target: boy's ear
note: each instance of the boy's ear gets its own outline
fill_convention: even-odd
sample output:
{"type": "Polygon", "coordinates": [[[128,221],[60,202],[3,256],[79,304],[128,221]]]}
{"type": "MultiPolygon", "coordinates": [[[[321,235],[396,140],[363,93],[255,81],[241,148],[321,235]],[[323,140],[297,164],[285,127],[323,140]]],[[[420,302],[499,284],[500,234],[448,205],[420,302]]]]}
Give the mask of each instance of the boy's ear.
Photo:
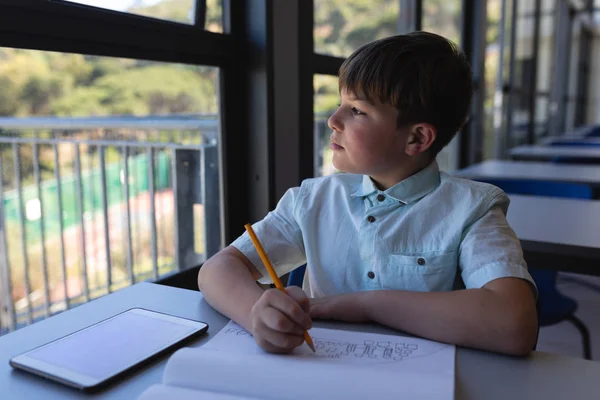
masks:
{"type": "Polygon", "coordinates": [[[424,152],[430,148],[434,142],[437,136],[437,130],[433,125],[426,123],[421,123],[410,126],[405,151],[406,154],[412,156],[424,152]]]}

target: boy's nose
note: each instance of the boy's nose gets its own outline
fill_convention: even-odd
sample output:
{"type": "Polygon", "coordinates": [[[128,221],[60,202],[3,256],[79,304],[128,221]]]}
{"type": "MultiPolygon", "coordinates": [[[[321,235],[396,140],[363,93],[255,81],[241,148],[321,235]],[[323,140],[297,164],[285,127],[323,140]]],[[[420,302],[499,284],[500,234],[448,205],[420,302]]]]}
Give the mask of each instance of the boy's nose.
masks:
{"type": "Polygon", "coordinates": [[[342,129],[342,125],[340,121],[337,116],[337,110],[329,117],[328,121],[328,125],[330,129],[337,131],[341,131],[342,129]]]}

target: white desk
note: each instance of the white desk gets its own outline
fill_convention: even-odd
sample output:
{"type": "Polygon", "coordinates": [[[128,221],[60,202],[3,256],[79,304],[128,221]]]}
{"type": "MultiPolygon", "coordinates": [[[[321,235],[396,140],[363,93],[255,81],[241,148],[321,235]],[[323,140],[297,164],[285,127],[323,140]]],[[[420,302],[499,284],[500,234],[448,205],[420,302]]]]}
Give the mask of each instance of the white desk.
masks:
{"type": "Polygon", "coordinates": [[[476,164],[455,172],[453,175],[460,177],[476,180],[496,179],[527,180],[547,181],[571,183],[584,184],[596,189],[600,188],[600,165],[570,164],[559,164],[543,162],[536,162],[491,160],[476,164]]]}
{"type": "Polygon", "coordinates": [[[600,163],[600,147],[557,146],[545,146],[528,145],[524,146],[519,146],[512,149],[509,152],[510,157],[516,160],[549,161],[555,158],[560,157],[568,158],[572,160],[571,162],[576,161],[583,163],[600,163]]]}
{"type": "Polygon", "coordinates": [[[600,201],[529,196],[510,194],[511,203],[509,207],[507,218],[509,223],[521,241],[526,261],[531,265],[542,268],[589,274],[600,275],[600,201]]]}
{"type": "MultiPolygon", "coordinates": [[[[90,398],[117,399],[134,399],[152,384],[160,382],[167,357],[158,360],[133,376],[129,375],[125,380],[98,394],[91,396],[26,373],[12,370],[8,363],[10,357],[82,328],[130,308],[141,307],[206,322],[209,326],[208,334],[190,345],[197,346],[201,345],[224,326],[228,321],[208,305],[199,292],[146,283],[141,283],[16,331],[0,338],[0,390],[2,399],[12,400],[27,399],[86,399],[90,398]]],[[[571,400],[595,398],[600,392],[600,363],[535,351],[527,358],[517,358],[461,348],[457,350],[456,371],[456,391],[455,396],[456,400],[478,399],[567,399],[571,400]]],[[[337,327],[381,333],[394,333],[389,329],[381,327],[330,323],[317,323],[321,327],[337,327]]]]}
{"type": "Polygon", "coordinates": [[[545,145],[559,145],[564,144],[572,146],[583,146],[587,145],[596,146],[600,146],[600,137],[591,137],[569,136],[561,136],[559,137],[548,137],[538,142],[538,144],[545,145]]]}

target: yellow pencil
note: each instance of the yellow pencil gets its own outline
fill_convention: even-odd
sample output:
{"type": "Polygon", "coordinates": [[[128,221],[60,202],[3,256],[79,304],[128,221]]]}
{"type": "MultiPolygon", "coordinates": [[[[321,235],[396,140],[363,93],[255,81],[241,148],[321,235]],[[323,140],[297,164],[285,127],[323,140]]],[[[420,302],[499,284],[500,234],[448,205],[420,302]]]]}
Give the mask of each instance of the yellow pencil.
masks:
{"type": "MultiPolygon", "coordinates": [[[[287,293],[284,287],[276,273],[262,246],[251,225],[247,224],[244,226],[247,231],[263,262],[267,270],[277,289],[287,293]]],[[[308,346],[315,352],[315,348],[312,339],[306,330],[304,332],[304,338],[308,346]]]]}

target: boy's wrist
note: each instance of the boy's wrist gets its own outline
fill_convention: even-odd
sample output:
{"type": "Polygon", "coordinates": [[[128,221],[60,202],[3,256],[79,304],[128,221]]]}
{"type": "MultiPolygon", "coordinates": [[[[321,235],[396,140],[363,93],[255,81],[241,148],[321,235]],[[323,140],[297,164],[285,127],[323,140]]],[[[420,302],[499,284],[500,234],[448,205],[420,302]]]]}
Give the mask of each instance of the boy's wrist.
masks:
{"type": "Polygon", "coordinates": [[[364,319],[370,321],[374,321],[372,313],[373,308],[376,307],[377,301],[376,303],[377,291],[365,291],[363,292],[358,292],[359,296],[357,298],[357,303],[356,305],[364,319]]]}

